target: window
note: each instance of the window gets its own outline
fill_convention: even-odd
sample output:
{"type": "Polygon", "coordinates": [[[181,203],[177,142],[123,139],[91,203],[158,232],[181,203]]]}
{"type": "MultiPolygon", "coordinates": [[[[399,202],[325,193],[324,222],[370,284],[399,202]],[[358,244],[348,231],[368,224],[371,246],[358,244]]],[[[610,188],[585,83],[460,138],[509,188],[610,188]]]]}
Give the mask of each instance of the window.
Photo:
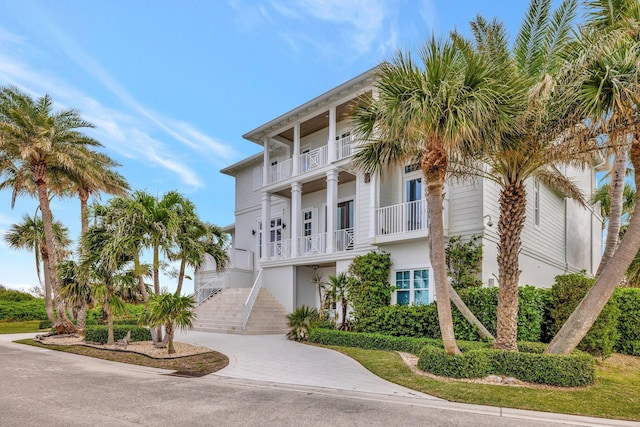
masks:
{"type": "Polygon", "coordinates": [[[410,270],[396,271],[396,279],[395,283],[396,289],[396,301],[398,305],[426,305],[430,303],[429,290],[429,269],[416,269],[410,270]]]}
{"type": "Polygon", "coordinates": [[[534,179],[534,192],[533,190],[534,196],[534,225],[539,227],[540,225],[540,182],[538,179],[534,179]]]}

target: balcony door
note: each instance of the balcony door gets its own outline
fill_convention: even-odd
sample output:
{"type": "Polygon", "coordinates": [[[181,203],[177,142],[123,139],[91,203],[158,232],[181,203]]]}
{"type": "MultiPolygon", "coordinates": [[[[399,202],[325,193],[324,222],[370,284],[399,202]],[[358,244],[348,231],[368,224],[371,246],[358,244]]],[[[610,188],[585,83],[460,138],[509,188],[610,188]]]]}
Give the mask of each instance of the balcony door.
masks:
{"type": "Polygon", "coordinates": [[[270,224],[269,235],[269,245],[270,251],[269,253],[270,257],[281,258],[285,256],[284,250],[282,242],[282,233],[283,229],[281,216],[270,220],[270,224]]]}
{"type": "Polygon", "coordinates": [[[417,177],[415,178],[409,178],[405,180],[406,223],[406,231],[413,231],[422,229],[424,224],[422,224],[424,216],[422,211],[426,207],[423,197],[422,177],[417,177]]]}
{"type": "Polygon", "coordinates": [[[349,200],[338,203],[337,209],[336,240],[336,250],[339,251],[349,250],[353,249],[354,241],[354,200],[349,200]]]}
{"type": "Polygon", "coordinates": [[[309,255],[322,253],[322,244],[321,235],[316,232],[317,228],[317,209],[313,208],[302,210],[303,221],[302,226],[302,243],[300,247],[303,255],[309,255]]]}

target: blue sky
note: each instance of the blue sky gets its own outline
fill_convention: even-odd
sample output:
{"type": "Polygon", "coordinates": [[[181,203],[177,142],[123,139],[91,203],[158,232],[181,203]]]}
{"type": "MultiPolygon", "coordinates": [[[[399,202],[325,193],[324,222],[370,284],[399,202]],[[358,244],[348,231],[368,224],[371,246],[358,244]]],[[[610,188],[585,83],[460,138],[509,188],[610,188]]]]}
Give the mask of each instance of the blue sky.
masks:
{"type": "MultiPolygon", "coordinates": [[[[160,195],[170,190],[178,190],[196,202],[201,218],[223,226],[234,221],[234,179],[218,172],[221,168],[259,151],[259,146],[242,139],[241,135],[376,65],[399,49],[417,49],[430,34],[445,34],[454,27],[467,34],[469,21],[479,13],[488,18],[499,17],[515,35],[529,1],[475,0],[301,0],[131,1],[26,1],[0,0],[0,85],[14,84],[36,97],[49,93],[60,108],[76,108],[97,127],[88,132],[104,144],[104,151],[123,165],[119,170],[134,188],[160,195]]],[[[37,283],[33,253],[10,250],[2,241],[0,245],[0,283],[17,289],[37,283]]],[[[9,191],[0,193],[0,236],[26,213],[33,215],[37,203],[22,197],[11,211],[9,191]]],[[[53,199],[53,214],[68,226],[74,239],[79,233],[79,201],[53,199]]],[[[161,284],[175,288],[168,278],[161,284]]]]}

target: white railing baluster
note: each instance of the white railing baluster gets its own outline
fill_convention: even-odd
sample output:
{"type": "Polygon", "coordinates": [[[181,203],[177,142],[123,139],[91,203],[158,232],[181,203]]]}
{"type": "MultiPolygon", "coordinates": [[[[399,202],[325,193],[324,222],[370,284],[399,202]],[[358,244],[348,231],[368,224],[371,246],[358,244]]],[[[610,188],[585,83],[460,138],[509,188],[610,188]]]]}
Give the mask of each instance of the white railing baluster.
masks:
{"type": "Polygon", "coordinates": [[[385,235],[411,232],[428,228],[428,213],[425,199],[379,208],[376,209],[376,231],[377,235],[385,235]]]}

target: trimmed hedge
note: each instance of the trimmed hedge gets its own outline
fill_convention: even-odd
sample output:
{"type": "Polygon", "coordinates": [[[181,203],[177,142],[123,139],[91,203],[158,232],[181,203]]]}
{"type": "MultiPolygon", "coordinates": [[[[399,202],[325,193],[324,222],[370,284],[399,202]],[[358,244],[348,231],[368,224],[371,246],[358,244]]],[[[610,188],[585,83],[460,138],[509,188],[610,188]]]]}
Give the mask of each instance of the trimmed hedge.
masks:
{"type": "Polygon", "coordinates": [[[465,352],[461,355],[448,355],[444,349],[427,345],[419,352],[418,367],[422,370],[436,375],[454,378],[482,378],[492,373],[492,365],[486,349],[478,349],[465,352]]]}
{"type": "Polygon", "coordinates": [[[11,301],[15,302],[24,301],[30,301],[35,299],[35,297],[28,293],[16,290],[10,289],[5,288],[0,285],[0,300],[5,301],[11,301]]]}
{"type": "Polygon", "coordinates": [[[447,355],[442,346],[441,341],[427,338],[400,337],[378,334],[348,332],[316,328],[311,330],[308,341],[321,344],[390,351],[402,351],[419,355],[418,367],[423,370],[438,375],[456,378],[481,378],[491,374],[511,376],[527,382],[568,387],[589,385],[595,381],[595,360],[589,355],[579,351],[566,356],[542,354],[546,347],[546,344],[525,342],[518,343],[520,352],[512,352],[490,349],[488,343],[463,341],[458,341],[458,345],[463,355],[447,355]]]}
{"type": "MultiPolygon", "coordinates": [[[[553,332],[557,333],[596,281],[595,279],[588,277],[581,273],[558,275],[551,289],[551,307],[550,314],[553,321],[553,332]]],[[[611,355],[618,340],[619,334],[617,329],[620,312],[613,297],[604,307],[602,311],[589,331],[578,345],[578,349],[585,351],[593,355],[606,357],[611,355]]]]}
{"type": "Polygon", "coordinates": [[[640,289],[636,288],[621,288],[616,290],[613,298],[620,312],[617,329],[620,335],[615,348],[618,352],[629,355],[640,356],[640,289]]]}
{"type": "Polygon", "coordinates": [[[15,301],[10,301],[0,300],[0,320],[5,321],[43,320],[48,319],[46,312],[44,299],[31,299],[33,300],[15,301]]]}
{"type": "MultiPolygon", "coordinates": [[[[395,336],[426,337],[436,339],[440,338],[440,333],[436,303],[424,306],[403,306],[397,305],[379,308],[373,311],[372,315],[366,318],[362,318],[356,326],[358,332],[382,333],[395,336]]],[[[524,341],[540,341],[543,329],[543,321],[545,317],[545,302],[548,291],[530,286],[519,287],[518,339],[524,341]]],[[[492,334],[496,334],[498,288],[471,288],[459,292],[460,296],[474,314],[492,334]]],[[[474,341],[480,339],[475,327],[465,320],[454,305],[452,309],[456,339],[474,341]]]]}
{"type": "MultiPolygon", "coordinates": [[[[118,340],[122,339],[127,335],[128,331],[131,331],[131,337],[132,341],[151,341],[151,335],[149,330],[143,327],[131,325],[114,325],[114,340],[118,340]]],[[[100,325],[101,326],[87,326],[85,333],[85,341],[95,343],[106,344],[108,339],[108,327],[100,325]]]]}

